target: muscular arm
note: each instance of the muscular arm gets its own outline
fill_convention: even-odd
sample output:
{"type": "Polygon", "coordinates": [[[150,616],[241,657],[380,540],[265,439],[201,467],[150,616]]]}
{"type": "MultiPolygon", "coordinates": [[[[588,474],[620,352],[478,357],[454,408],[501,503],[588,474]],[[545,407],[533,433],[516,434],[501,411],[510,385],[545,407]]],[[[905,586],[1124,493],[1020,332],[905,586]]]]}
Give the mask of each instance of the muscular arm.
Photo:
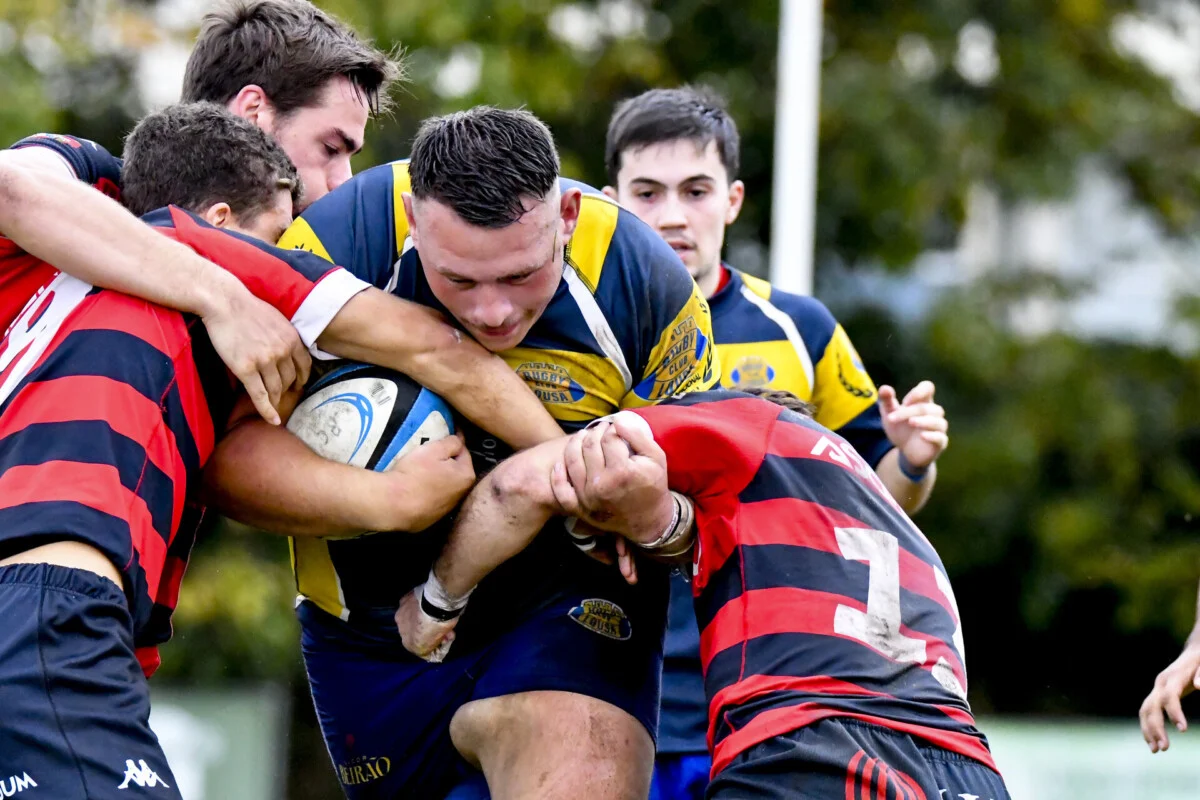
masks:
{"type": "Polygon", "coordinates": [[[505,362],[469,337],[439,319],[435,311],[375,289],[363,291],[348,302],[317,341],[322,349],[343,357],[384,366],[403,372],[447,401],[462,415],[519,450],[562,436],[561,429],[522,380],[505,362]]]}
{"type": "Polygon", "coordinates": [[[928,471],[921,481],[913,482],[900,471],[898,460],[899,449],[893,448],[887,452],[876,466],[876,473],[897,502],[910,515],[919,511],[929,499],[937,479],[937,467],[936,462],[929,465],[928,471]]]}
{"type": "Polygon", "coordinates": [[[308,372],[309,359],[294,329],[282,315],[252,295],[234,276],[182,245],[152,230],[107,196],[75,179],[67,163],[46,148],[33,147],[0,151],[0,231],[27,252],[88,283],[133,295],[202,318],[220,357],[248,389],[260,413],[274,423],[279,419],[272,407],[278,399],[278,383],[284,390],[294,377],[302,383],[308,372]],[[271,398],[263,384],[271,385],[271,398]]]}

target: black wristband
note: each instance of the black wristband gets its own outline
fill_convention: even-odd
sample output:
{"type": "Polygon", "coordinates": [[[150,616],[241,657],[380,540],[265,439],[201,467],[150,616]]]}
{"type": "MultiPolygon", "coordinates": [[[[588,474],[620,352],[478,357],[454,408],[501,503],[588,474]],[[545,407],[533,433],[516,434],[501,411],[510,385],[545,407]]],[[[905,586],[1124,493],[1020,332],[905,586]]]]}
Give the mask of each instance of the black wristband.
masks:
{"type": "Polygon", "coordinates": [[[456,619],[462,614],[465,607],[454,610],[448,610],[440,608],[429,601],[423,591],[420,600],[421,611],[432,618],[441,622],[447,622],[456,619]]]}
{"type": "Polygon", "coordinates": [[[899,470],[905,478],[914,483],[920,483],[926,476],[929,470],[929,466],[921,468],[916,467],[909,462],[905,457],[902,451],[897,449],[898,458],[897,463],[899,470]]]}

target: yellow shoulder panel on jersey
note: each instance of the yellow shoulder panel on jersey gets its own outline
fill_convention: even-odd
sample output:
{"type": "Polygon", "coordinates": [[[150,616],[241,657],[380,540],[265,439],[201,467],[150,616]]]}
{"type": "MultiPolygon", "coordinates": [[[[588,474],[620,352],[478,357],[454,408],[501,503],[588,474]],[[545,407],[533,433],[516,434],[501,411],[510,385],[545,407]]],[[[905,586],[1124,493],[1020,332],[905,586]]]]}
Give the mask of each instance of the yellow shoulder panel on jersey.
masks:
{"type": "Polygon", "coordinates": [[[277,246],[283,249],[299,249],[308,251],[332,263],[332,258],[309,223],[301,217],[297,217],[279,240],[277,246]]]}
{"type": "Polygon", "coordinates": [[[757,295],[765,299],[769,300],[773,288],[769,282],[745,273],[740,273],[744,285],[757,295]]]}
{"type": "Polygon", "coordinates": [[[579,220],[571,239],[568,255],[570,261],[590,291],[595,294],[610,244],[618,223],[619,206],[603,195],[583,194],[579,220]]]}
{"type": "Polygon", "coordinates": [[[405,243],[409,233],[409,227],[404,207],[402,194],[411,193],[411,181],[408,169],[408,160],[393,162],[392,166],[393,178],[393,197],[395,241],[396,255],[401,255],[405,249],[405,243]]]}
{"type": "Polygon", "coordinates": [[[720,377],[720,361],[713,343],[710,312],[707,301],[693,282],[691,296],[670,323],[665,326],[648,359],[651,371],[622,401],[622,408],[634,408],[652,405],[676,394],[706,390],[715,386],[720,377]]]}
{"type": "Polygon", "coordinates": [[[834,431],[852,420],[877,401],[877,391],[860,358],[843,328],[839,323],[822,356],[816,365],[815,391],[812,400],[817,409],[816,420],[834,431]]]}
{"type": "Polygon", "coordinates": [[[788,340],[782,338],[777,340],[741,343],[717,343],[717,349],[722,370],[721,384],[730,389],[753,388],[767,388],[789,392],[806,401],[812,401],[813,388],[808,381],[804,367],[795,348],[788,340]]]}

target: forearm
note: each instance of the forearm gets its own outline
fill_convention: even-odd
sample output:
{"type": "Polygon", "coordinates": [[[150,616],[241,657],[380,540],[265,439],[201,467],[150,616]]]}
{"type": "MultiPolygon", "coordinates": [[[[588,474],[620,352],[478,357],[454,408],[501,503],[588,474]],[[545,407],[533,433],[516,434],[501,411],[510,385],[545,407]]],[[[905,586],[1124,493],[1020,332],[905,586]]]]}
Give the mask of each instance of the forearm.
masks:
{"type": "Polygon", "coordinates": [[[404,529],[376,518],[380,495],[390,489],[381,482],[381,474],[321,458],[299,439],[285,429],[269,425],[257,419],[248,419],[231,430],[218,444],[205,471],[205,489],[210,502],[224,514],[241,522],[269,531],[292,536],[346,536],[370,530],[404,529]]]}
{"type": "Polygon", "coordinates": [[[433,566],[433,572],[451,596],[463,597],[496,568],[523,550],[531,543],[551,517],[562,512],[551,489],[551,469],[562,456],[566,438],[560,438],[519,454],[500,464],[478,483],[465,500],[441,553],[433,566]]]}
{"type": "Polygon", "coordinates": [[[937,467],[936,462],[930,465],[923,479],[918,482],[912,481],[900,471],[898,459],[900,450],[893,448],[885,454],[876,467],[876,473],[895,499],[908,514],[915,514],[925,505],[936,483],[937,477],[937,467]]]}
{"type": "Polygon", "coordinates": [[[130,294],[174,309],[205,316],[224,302],[227,295],[242,288],[236,278],[183,245],[155,232],[110,198],[65,174],[27,168],[19,158],[24,151],[0,151],[0,230],[25,251],[86,282],[130,294]]]}
{"type": "Polygon", "coordinates": [[[385,366],[403,372],[447,401],[462,415],[519,450],[562,436],[561,429],[521,378],[502,360],[453,327],[437,319],[429,310],[374,289],[352,298],[317,341],[320,348],[335,355],[385,366]]]}

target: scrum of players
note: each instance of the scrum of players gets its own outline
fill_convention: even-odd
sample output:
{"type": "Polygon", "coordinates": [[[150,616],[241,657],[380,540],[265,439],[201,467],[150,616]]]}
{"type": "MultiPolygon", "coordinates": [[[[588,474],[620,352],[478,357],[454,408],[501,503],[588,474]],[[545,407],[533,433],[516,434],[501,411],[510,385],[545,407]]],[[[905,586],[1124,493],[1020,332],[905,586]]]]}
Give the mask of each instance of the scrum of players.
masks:
{"type": "MultiPolygon", "coordinates": [[[[0,617],[0,775],[15,775],[30,798],[108,798],[135,792],[180,796],[149,721],[148,690],[204,506],[291,539],[304,663],[332,765],[348,798],[878,798],[1009,797],[968,704],[962,625],[942,562],[910,518],[929,498],[949,429],[929,381],[903,395],[873,384],[846,333],[819,301],[781,292],[721,260],[724,234],[743,204],[737,128],[717,96],[692,88],[653,90],[618,105],[608,129],[603,190],[562,177],[550,130],[529,112],[479,107],[424,122],[408,158],[350,175],[369,118],[385,108],[400,65],[307,0],[236,0],[208,14],[187,67],[182,102],[146,116],[126,138],[122,162],[87,139],[37,133],[0,152],[0,481],[0,617]],[[376,364],[408,376],[453,405],[467,429],[407,451],[383,472],[320,457],[283,426],[314,370],[336,358],[376,364]]],[[[1142,713],[1147,742],[1164,749],[1163,710],[1182,723],[1178,702],[1197,671],[1191,661],[1160,681],[1142,713]]]]}

